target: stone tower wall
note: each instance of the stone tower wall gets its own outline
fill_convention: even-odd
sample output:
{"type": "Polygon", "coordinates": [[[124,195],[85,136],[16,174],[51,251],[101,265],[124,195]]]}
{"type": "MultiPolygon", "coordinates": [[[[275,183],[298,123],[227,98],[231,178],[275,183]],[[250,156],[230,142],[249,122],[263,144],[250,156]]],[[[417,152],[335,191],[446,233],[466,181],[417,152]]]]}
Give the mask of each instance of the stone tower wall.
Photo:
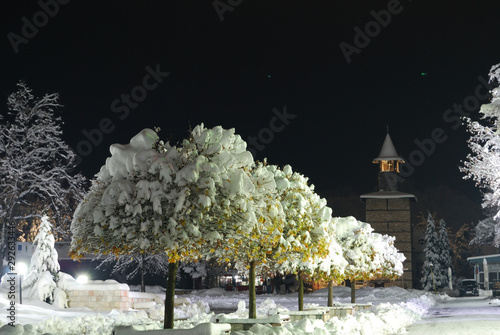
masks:
{"type": "Polygon", "coordinates": [[[376,198],[366,198],[366,220],[373,228],[377,233],[390,235],[396,237],[395,246],[399,251],[405,255],[406,259],[403,265],[405,269],[402,280],[398,280],[390,283],[389,285],[396,285],[405,288],[413,288],[412,281],[412,235],[410,211],[410,198],[388,198],[384,199],[376,198]]]}

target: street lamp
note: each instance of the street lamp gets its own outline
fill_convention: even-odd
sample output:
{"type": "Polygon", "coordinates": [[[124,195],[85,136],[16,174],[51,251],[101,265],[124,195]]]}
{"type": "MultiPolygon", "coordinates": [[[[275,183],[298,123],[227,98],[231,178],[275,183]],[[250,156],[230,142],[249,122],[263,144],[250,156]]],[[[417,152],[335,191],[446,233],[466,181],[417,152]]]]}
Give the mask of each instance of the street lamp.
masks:
{"type": "Polygon", "coordinates": [[[17,271],[19,279],[20,300],[20,304],[22,304],[22,278],[27,271],[27,265],[24,263],[18,263],[17,267],[17,271]]]}
{"type": "Polygon", "coordinates": [[[86,275],[79,275],[76,280],[79,284],[86,284],[88,281],[88,276],[86,275]]]}

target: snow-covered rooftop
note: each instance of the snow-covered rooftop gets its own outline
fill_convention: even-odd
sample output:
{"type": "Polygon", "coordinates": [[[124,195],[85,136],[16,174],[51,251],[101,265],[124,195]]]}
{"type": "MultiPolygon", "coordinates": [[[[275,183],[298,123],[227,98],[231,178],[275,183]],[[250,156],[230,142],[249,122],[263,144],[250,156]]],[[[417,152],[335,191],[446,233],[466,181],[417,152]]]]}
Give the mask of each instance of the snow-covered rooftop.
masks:
{"type": "Polygon", "coordinates": [[[471,263],[482,263],[483,261],[483,259],[485,259],[489,262],[496,262],[500,263],[500,254],[494,254],[490,255],[484,255],[480,256],[468,257],[467,260],[471,263]]]}
{"type": "Polygon", "coordinates": [[[389,133],[387,133],[380,152],[378,156],[372,161],[377,162],[384,160],[392,160],[397,161],[404,162],[404,159],[399,156],[395,148],[389,133]]]}
{"type": "Polygon", "coordinates": [[[366,194],[360,196],[361,199],[391,199],[408,198],[412,198],[416,200],[416,197],[412,194],[396,191],[376,191],[378,192],[374,192],[366,194]]]}

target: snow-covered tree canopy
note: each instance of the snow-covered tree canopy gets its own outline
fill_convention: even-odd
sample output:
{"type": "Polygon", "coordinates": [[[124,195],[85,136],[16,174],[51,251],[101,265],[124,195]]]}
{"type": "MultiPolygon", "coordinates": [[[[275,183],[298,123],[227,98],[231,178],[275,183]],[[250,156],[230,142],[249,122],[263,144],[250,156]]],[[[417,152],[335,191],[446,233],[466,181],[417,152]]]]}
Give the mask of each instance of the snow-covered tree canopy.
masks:
{"type": "Polygon", "coordinates": [[[50,209],[53,213],[56,224],[54,228],[63,234],[67,234],[70,219],[69,215],[73,208],[83,197],[85,178],[80,174],[72,175],[71,171],[75,165],[75,154],[71,149],[61,138],[62,133],[61,126],[62,122],[60,117],[55,115],[56,109],[60,107],[58,94],[46,94],[40,98],[35,98],[30,88],[23,82],[19,82],[17,92],[11,94],[8,98],[8,112],[0,124],[0,218],[4,221],[41,215],[50,209]],[[22,209],[31,208],[35,202],[43,205],[38,212],[26,212],[22,209]]]}
{"type": "Polygon", "coordinates": [[[251,191],[239,195],[239,199],[234,201],[241,203],[239,216],[243,216],[243,220],[232,221],[231,225],[227,226],[229,238],[224,242],[223,248],[211,249],[209,256],[221,262],[235,262],[235,266],[243,274],[251,264],[262,273],[269,272],[269,261],[278,262],[277,258],[281,255],[276,254],[286,224],[284,211],[279,199],[273,172],[271,167],[265,163],[255,163],[247,176],[251,191]]]}
{"type": "Polygon", "coordinates": [[[470,244],[491,245],[500,246],[500,226],[498,220],[493,218],[494,217],[490,217],[483,220],[479,221],[473,230],[475,236],[471,241],[470,239],[470,244]]]}
{"type": "Polygon", "coordinates": [[[344,218],[334,218],[338,242],[341,246],[344,253],[344,257],[348,263],[344,271],[346,279],[356,280],[369,279],[380,277],[385,277],[394,278],[403,274],[403,262],[406,258],[394,246],[394,238],[389,236],[373,233],[373,228],[367,223],[359,221],[353,217],[346,217],[344,218]]]}
{"type": "Polygon", "coordinates": [[[308,185],[308,178],[297,172],[293,172],[291,167],[287,165],[281,170],[273,167],[278,193],[286,218],[286,223],[277,252],[274,256],[279,259],[281,255],[286,255],[276,269],[282,272],[301,273],[312,274],[319,270],[326,276],[333,274],[337,275],[342,272],[345,264],[340,247],[336,241],[331,208],[327,207],[326,200],[314,192],[314,185],[308,185]]]}
{"type": "MultiPolygon", "coordinates": [[[[490,103],[482,105],[480,111],[483,119],[486,119],[487,123],[483,124],[477,121],[473,121],[469,118],[465,118],[471,137],[468,141],[469,147],[471,151],[460,170],[466,173],[465,179],[473,179],[476,183],[476,185],[485,189],[483,196],[483,207],[493,208],[496,212],[495,219],[500,218],[500,130],[499,126],[500,108],[500,86],[491,90],[492,97],[490,103]]],[[[500,85],[500,63],[491,68],[490,73],[490,82],[495,82],[500,85]]],[[[496,237],[494,240],[495,246],[499,247],[500,238],[496,237]]]]}
{"type": "Polygon", "coordinates": [[[154,130],[145,129],[133,138],[128,145],[112,145],[110,150],[112,155],[106,162],[94,181],[90,192],[76,210],[72,228],[73,235],[72,248],[73,256],[77,257],[86,252],[93,253],[104,252],[118,254],[129,254],[137,252],[157,253],[166,252],[171,262],[199,259],[207,249],[219,250],[224,241],[233,237],[233,225],[251,222],[251,209],[246,200],[251,198],[254,186],[248,175],[254,161],[250,152],[246,151],[246,144],[239,135],[234,135],[234,129],[226,130],[220,127],[208,129],[201,125],[193,130],[190,137],[182,142],[179,148],[161,144],[154,130]]]}

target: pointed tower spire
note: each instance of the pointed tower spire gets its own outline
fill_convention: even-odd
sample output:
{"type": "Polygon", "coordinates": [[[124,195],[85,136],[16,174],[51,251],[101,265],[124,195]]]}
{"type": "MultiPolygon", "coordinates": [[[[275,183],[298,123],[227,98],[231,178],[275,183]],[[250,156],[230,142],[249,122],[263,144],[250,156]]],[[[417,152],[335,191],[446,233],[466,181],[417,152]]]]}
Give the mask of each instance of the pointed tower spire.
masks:
{"type": "Polygon", "coordinates": [[[381,173],[382,172],[395,171],[399,173],[399,164],[405,162],[398,154],[395,148],[391,138],[388,132],[383,143],[381,150],[379,154],[373,161],[374,164],[379,164],[381,173]]]}

